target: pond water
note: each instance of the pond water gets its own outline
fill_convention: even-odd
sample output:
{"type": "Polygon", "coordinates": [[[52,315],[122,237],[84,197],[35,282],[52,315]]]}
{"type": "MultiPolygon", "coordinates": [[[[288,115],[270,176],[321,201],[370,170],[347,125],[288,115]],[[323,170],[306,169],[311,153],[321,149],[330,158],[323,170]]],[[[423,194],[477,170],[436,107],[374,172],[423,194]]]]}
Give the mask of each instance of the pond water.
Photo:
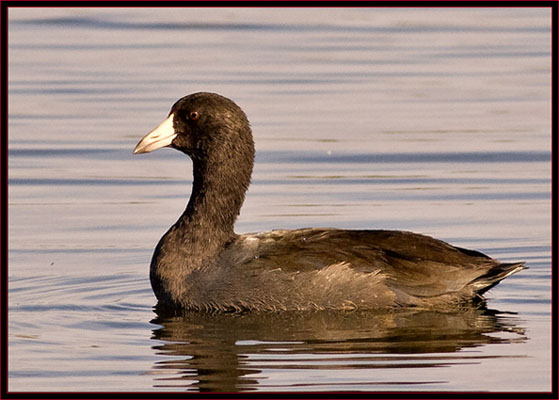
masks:
{"type": "Polygon", "coordinates": [[[8,8],[9,59],[8,208],[8,391],[64,391],[383,391],[517,391],[546,392],[551,390],[551,12],[549,8],[315,8],[293,9],[238,8],[8,8]],[[215,91],[238,102],[251,120],[257,151],[253,182],[235,229],[240,233],[302,227],[373,228],[411,230],[484,252],[503,261],[526,261],[529,269],[508,278],[487,294],[487,309],[448,313],[402,311],[393,313],[329,312],[228,315],[165,315],[154,311],[155,302],[147,274],[154,245],[183,210],[191,190],[191,160],[166,148],[145,156],[131,155],[137,141],[161,121],[178,98],[196,91],[215,91]]]}

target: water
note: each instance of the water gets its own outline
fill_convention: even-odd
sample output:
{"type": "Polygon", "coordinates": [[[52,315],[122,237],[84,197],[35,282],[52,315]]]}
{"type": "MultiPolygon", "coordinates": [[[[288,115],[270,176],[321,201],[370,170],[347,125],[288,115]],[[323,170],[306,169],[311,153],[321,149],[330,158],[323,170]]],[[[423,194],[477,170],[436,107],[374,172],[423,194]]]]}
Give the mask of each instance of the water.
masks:
{"type": "Polygon", "coordinates": [[[343,9],[185,8],[174,9],[22,8],[9,8],[8,262],[9,312],[8,390],[15,391],[549,391],[551,387],[551,241],[550,8],[343,9]],[[183,210],[190,192],[191,162],[182,155],[167,148],[145,156],[131,156],[136,142],[165,117],[175,99],[199,90],[219,92],[241,104],[251,121],[258,150],[253,181],[237,225],[237,232],[313,226],[401,229],[423,233],[509,261],[525,260],[530,269],[511,277],[488,293],[487,311],[467,309],[460,313],[297,313],[254,315],[162,315],[154,311],[155,300],[148,281],[148,266],[154,245],[183,210]]]}

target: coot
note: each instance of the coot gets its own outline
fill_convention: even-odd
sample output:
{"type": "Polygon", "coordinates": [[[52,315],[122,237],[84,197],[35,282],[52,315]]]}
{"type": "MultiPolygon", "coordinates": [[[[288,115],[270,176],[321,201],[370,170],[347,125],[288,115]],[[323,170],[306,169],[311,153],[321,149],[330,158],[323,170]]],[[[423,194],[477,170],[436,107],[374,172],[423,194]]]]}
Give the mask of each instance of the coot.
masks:
{"type": "Polygon", "coordinates": [[[311,228],[292,230],[277,230],[263,233],[235,234],[234,225],[250,183],[255,150],[249,121],[243,111],[232,101],[218,94],[201,92],[183,97],[173,105],[167,118],[136,145],[134,154],[147,153],[163,147],[172,147],[190,156],[193,162],[193,186],[190,200],[180,218],[161,238],[155,249],[150,268],[150,280],[160,306],[197,311],[261,311],[331,309],[388,309],[400,307],[447,310],[483,299],[481,295],[503,279],[525,268],[524,263],[501,263],[479,252],[456,247],[431,237],[404,231],[382,230],[345,230],[325,228],[311,228]]]}

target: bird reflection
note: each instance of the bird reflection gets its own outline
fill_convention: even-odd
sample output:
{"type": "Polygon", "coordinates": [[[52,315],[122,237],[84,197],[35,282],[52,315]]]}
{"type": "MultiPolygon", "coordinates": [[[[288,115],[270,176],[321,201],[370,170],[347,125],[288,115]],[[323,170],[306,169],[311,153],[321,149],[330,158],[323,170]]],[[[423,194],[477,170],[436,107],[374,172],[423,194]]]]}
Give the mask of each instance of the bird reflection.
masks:
{"type": "Polygon", "coordinates": [[[484,358],[488,356],[456,353],[460,350],[484,345],[526,341],[524,329],[515,325],[519,320],[508,314],[481,307],[471,307],[450,313],[427,311],[400,310],[396,312],[346,311],[326,311],[242,314],[208,314],[196,313],[181,315],[156,308],[157,317],[151,322],[161,326],[153,330],[153,339],[159,342],[153,346],[160,358],[151,371],[155,378],[154,387],[192,391],[235,392],[262,389],[266,382],[264,370],[283,370],[293,374],[293,369],[329,369],[333,370],[357,368],[426,368],[459,363],[468,357],[468,362],[480,362],[475,357],[484,358]],[[445,356],[439,353],[450,353],[445,356]]]}

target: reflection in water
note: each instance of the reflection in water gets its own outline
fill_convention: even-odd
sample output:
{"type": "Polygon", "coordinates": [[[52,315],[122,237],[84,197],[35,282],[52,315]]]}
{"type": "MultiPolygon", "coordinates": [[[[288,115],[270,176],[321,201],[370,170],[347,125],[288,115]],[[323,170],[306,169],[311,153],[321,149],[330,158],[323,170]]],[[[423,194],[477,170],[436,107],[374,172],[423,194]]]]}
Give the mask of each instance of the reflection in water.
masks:
{"type": "MultiPolygon", "coordinates": [[[[491,344],[525,342],[524,329],[514,325],[518,322],[505,314],[483,308],[468,308],[456,313],[418,312],[413,310],[379,313],[360,311],[351,312],[329,311],[251,314],[206,314],[170,315],[160,311],[153,322],[162,326],[153,331],[153,338],[162,342],[153,348],[168,359],[157,362],[152,371],[157,376],[154,386],[160,388],[182,388],[186,390],[230,392],[253,390],[295,390],[297,382],[284,381],[282,385],[267,385],[260,371],[290,372],[292,378],[293,370],[330,370],[369,369],[368,380],[352,383],[346,390],[369,390],[382,385],[410,385],[409,378],[404,377],[398,381],[382,381],[374,371],[393,368],[418,368],[439,367],[462,363],[478,363],[489,356],[476,352],[459,352],[466,348],[491,344]]],[[[310,390],[320,390],[320,381],[313,386],[310,390]]],[[[428,384],[437,382],[416,381],[412,384],[428,384]]],[[[306,379],[305,387],[311,383],[306,379]]]]}

